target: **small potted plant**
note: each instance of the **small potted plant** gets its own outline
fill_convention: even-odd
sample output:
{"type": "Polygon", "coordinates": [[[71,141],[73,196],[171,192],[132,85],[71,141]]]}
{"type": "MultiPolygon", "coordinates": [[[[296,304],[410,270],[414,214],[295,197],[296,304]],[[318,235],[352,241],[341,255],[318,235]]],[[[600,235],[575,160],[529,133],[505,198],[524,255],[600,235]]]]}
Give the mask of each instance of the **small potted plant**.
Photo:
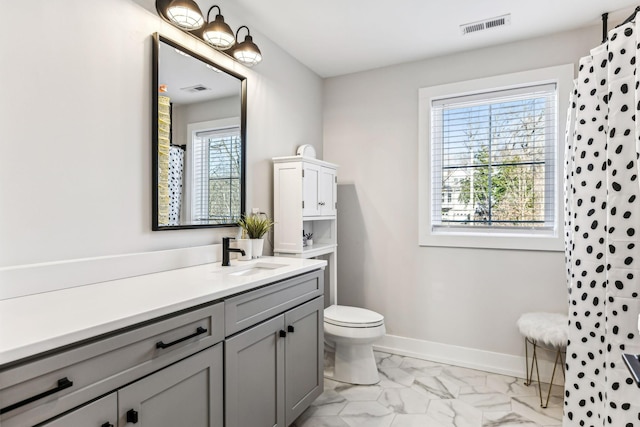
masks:
{"type": "MultiPolygon", "coordinates": [[[[244,255],[238,254],[237,259],[242,261],[251,260],[252,258],[252,240],[248,236],[247,231],[241,226],[242,231],[240,237],[236,241],[236,248],[244,250],[244,255]]],[[[240,221],[237,222],[240,224],[240,221]]]]}
{"type": "Polygon", "coordinates": [[[313,233],[305,233],[303,232],[304,239],[306,243],[306,246],[312,246],[313,244],[313,233]]]}
{"type": "Polygon", "coordinates": [[[238,223],[243,231],[243,236],[246,235],[251,241],[252,250],[251,250],[253,259],[262,256],[264,241],[263,237],[270,229],[274,223],[266,214],[253,214],[248,216],[243,216],[238,223]]]}

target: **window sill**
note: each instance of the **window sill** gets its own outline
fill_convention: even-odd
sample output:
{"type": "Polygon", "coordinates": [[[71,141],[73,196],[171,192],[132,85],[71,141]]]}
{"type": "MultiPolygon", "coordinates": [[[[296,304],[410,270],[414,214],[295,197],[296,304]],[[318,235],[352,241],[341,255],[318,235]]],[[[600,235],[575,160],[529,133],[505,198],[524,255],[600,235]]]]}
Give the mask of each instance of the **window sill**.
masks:
{"type": "Polygon", "coordinates": [[[445,232],[432,232],[420,237],[419,246],[438,247],[452,247],[469,248],[498,249],[560,252],[564,251],[564,242],[562,236],[557,236],[545,234],[509,233],[498,234],[490,232],[447,231],[445,232]]]}

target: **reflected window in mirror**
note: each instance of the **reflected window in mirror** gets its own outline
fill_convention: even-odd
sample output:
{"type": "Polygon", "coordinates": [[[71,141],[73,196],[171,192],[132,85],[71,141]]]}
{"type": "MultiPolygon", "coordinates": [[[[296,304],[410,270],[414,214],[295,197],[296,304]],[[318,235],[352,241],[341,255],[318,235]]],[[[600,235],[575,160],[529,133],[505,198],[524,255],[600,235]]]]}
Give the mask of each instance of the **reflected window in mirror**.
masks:
{"type": "Polygon", "coordinates": [[[239,119],[231,119],[199,123],[190,125],[192,155],[188,157],[187,166],[192,172],[187,183],[187,192],[192,191],[189,220],[195,224],[212,222],[224,224],[237,222],[240,218],[241,213],[240,193],[242,152],[239,119]]]}
{"type": "Polygon", "coordinates": [[[245,169],[246,79],[218,65],[159,35],[154,35],[154,112],[157,116],[154,121],[153,168],[153,230],[162,230],[182,228],[235,226],[244,210],[245,202],[245,169]]]}

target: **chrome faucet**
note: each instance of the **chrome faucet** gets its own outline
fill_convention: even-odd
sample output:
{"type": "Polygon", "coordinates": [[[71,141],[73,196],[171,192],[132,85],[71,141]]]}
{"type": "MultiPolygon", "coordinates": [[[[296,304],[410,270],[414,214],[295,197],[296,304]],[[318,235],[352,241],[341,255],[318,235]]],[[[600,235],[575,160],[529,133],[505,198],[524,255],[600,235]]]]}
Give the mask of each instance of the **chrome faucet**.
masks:
{"type": "Polygon", "coordinates": [[[244,249],[235,248],[230,248],[229,246],[230,240],[236,240],[232,237],[222,237],[222,266],[230,266],[229,253],[234,252],[241,253],[244,257],[245,253],[244,249]]]}

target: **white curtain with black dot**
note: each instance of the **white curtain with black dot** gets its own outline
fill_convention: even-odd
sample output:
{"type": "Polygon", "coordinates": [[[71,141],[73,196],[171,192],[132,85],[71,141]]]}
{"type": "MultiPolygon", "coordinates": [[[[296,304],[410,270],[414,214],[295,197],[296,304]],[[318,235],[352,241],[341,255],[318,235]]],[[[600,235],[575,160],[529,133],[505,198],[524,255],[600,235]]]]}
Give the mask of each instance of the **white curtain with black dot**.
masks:
{"type": "Polygon", "coordinates": [[[566,359],[564,426],[640,426],[640,390],[633,381],[622,359],[622,353],[640,354],[640,339],[638,335],[638,315],[640,311],[640,245],[637,237],[640,232],[640,189],[638,179],[638,152],[640,133],[636,116],[640,103],[636,57],[640,39],[634,22],[610,31],[607,43],[593,49],[590,56],[581,59],[571,103],[566,141],[565,230],[570,325],[566,359]]]}
{"type": "Polygon", "coordinates": [[[169,154],[169,175],[168,179],[169,193],[168,225],[180,225],[180,215],[182,206],[183,190],[183,182],[184,166],[185,152],[183,148],[176,146],[171,146],[169,154]]]}

